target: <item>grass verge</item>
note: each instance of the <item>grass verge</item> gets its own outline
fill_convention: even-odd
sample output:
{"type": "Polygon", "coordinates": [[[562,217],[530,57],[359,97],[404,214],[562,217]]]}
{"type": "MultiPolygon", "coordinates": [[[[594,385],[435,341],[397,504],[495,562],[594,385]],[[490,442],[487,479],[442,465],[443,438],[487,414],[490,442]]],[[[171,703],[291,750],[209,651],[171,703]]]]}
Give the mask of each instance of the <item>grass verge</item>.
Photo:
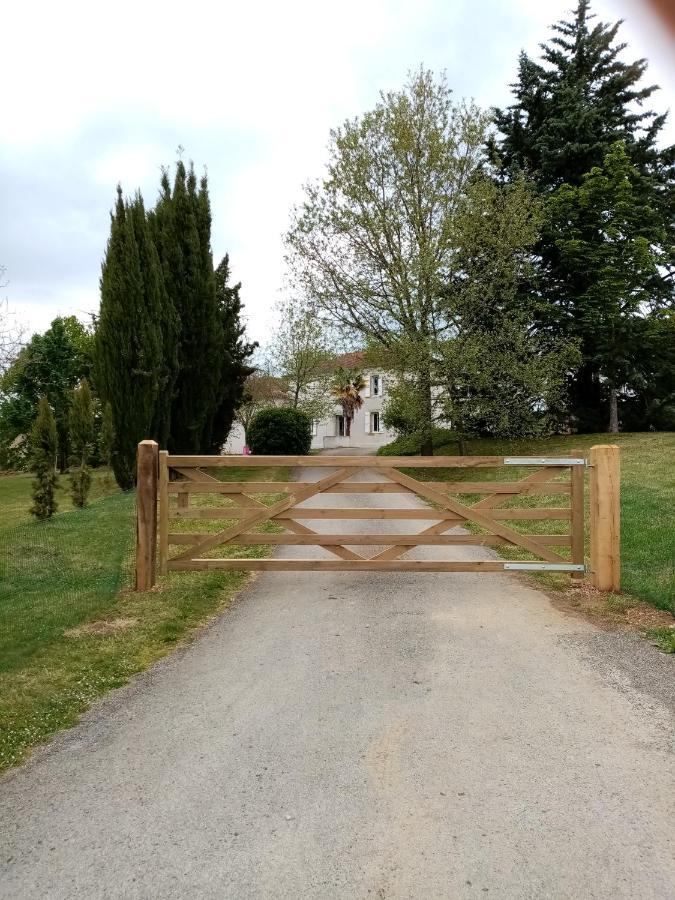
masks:
{"type": "MultiPolygon", "coordinates": [[[[0,529],[0,772],[24,759],[29,751],[59,730],[73,725],[97,697],[122,684],[163,656],[228,605],[249,577],[248,573],[229,571],[178,572],[161,579],[152,591],[141,593],[130,592],[133,564],[135,495],[112,490],[83,510],[65,510],[46,523],[33,522],[24,514],[30,505],[30,478],[25,476],[0,477],[0,505],[8,495],[16,512],[0,529]]],[[[234,480],[289,480],[289,470],[229,470],[222,477],[234,480]]],[[[268,555],[270,547],[258,545],[238,550],[236,554],[257,557],[268,555]]],[[[199,523],[199,530],[226,526],[226,521],[199,523]]],[[[200,506],[222,501],[209,496],[199,499],[200,506]]],[[[193,531],[194,523],[176,522],[180,526],[193,531]]],[[[265,502],[272,502],[275,495],[263,495],[265,502]]],[[[105,473],[97,473],[102,485],[105,473]]]]}
{"type": "MultiPolygon", "coordinates": [[[[626,594],[662,610],[675,614],[675,433],[638,433],[614,435],[603,434],[562,436],[514,441],[472,440],[467,442],[466,455],[568,455],[573,448],[587,453],[593,444],[616,443],[621,447],[622,491],[621,495],[622,521],[621,525],[622,585],[626,594]]],[[[476,480],[517,479],[532,470],[514,468],[505,473],[504,469],[456,470],[409,469],[420,480],[476,480]]],[[[508,522],[524,533],[562,533],[567,523],[542,520],[508,522]]],[[[563,495],[535,495],[510,501],[504,506],[565,506],[563,495]]],[[[568,577],[553,573],[537,575],[538,582],[549,588],[560,590],[568,585],[568,577]]],[[[454,441],[436,448],[436,455],[457,455],[457,446],[454,441]]],[[[516,559],[532,558],[509,546],[503,548],[503,555],[516,559]]],[[[458,495],[461,502],[469,502],[479,498],[469,495],[458,495]]]]}

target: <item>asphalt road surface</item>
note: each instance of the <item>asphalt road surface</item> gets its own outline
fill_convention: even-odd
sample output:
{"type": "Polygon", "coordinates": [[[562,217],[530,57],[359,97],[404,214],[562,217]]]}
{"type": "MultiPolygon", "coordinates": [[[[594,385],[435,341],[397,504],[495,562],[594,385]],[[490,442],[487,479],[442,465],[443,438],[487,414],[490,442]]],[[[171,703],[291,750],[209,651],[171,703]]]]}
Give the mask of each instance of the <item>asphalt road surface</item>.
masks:
{"type": "MultiPolygon", "coordinates": [[[[262,573],[219,620],[192,643],[98,704],[81,722],[0,781],[0,898],[374,898],[632,898],[675,898],[675,771],[673,755],[674,665],[642,640],[603,632],[554,608],[546,596],[511,575],[481,574],[262,573]]],[[[412,496],[331,494],[320,502],[345,506],[422,504],[412,496]]],[[[367,530],[372,521],[306,522],[320,531],[367,530]]],[[[451,548],[443,558],[485,557],[487,550],[451,548]]],[[[394,532],[430,524],[383,521],[377,525],[394,532]]],[[[440,554],[440,547],[415,550],[416,559],[440,554]]],[[[306,556],[312,549],[298,547],[283,554],[306,556]]]]}

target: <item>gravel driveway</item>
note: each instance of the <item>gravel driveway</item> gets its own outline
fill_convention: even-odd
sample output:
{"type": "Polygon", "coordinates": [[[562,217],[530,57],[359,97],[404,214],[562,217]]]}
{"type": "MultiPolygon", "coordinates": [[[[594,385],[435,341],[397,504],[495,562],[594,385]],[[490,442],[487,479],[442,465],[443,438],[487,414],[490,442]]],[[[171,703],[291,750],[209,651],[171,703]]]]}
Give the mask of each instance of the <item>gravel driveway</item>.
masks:
{"type": "MultiPolygon", "coordinates": [[[[194,642],[97,704],[79,724],[0,782],[0,898],[374,898],[675,898],[675,767],[673,763],[674,661],[634,637],[606,633],[555,609],[545,595],[506,574],[262,573],[219,620],[194,642]]],[[[344,506],[403,505],[402,496],[331,494],[320,502],[344,506]]],[[[480,549],[427,547],[414,552],[417,557],[485,555],[480,549]]],[[[371,530],[373,522],[305,522],[320,531],[371,530]]],[[[396,533],[430,524],[386,521],[376,525],[396,533]]],[[[296,547],[283,554],[306,556],[311,548],[296,547]]],[[[304,471],[302,480],[321,477],[319,469],[304,471]]],[[[422,505],[411,496],[404,505],[422,505]]]]}

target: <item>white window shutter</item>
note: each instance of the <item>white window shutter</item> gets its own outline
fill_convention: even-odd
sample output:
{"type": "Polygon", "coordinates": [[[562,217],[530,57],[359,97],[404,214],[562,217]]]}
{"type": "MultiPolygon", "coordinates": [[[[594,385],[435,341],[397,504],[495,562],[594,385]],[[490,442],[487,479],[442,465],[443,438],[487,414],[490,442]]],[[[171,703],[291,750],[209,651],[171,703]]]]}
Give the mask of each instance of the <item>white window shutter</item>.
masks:
{"type": "Polygon", "coordinates": [[[366,411],[365,416],[365,433],[370,433],[371,431],[371,420],[370,413],[366,411]]]}
{"type": "Polygon", "coordinates": [[[385,377],[382,373],[382,375],[380,375],[380,395],[384,397],[385,389],[385,377]]]}
{"type": "Polygon", "coordinates": [[[365,379],[364,397],[369,398],[371,395],[371,381],[370,377],[366,377],[365,379]]]}

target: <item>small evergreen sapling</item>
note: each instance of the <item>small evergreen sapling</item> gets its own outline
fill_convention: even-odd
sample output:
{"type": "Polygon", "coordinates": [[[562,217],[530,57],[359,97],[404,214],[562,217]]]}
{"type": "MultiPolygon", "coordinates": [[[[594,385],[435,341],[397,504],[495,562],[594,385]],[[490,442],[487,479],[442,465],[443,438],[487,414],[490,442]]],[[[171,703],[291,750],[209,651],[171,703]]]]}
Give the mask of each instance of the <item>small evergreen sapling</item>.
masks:
{"type": "Polygon", "coordinates": [[[39,521],[50,518],[58,510],[54,494],[57,481],[56,465],[57,445],[57,431],[55,419],[47,398],[43,396],[39,401],[37,417],[31,432],[31,467],[36,477],[32,486],[33,505],[30,511],[39,521]]]}
{"type": "Polygon", "coordinates": [[[79,386],[73,390],[69,419],[70,442],[71,446],[70,471],[71,493],[73,505],[82,508],[86,505],[91,483],[91,472],[88,464],[94,428],[93,412],[91,392],[87,380],[83,379],[79,386]]]}

